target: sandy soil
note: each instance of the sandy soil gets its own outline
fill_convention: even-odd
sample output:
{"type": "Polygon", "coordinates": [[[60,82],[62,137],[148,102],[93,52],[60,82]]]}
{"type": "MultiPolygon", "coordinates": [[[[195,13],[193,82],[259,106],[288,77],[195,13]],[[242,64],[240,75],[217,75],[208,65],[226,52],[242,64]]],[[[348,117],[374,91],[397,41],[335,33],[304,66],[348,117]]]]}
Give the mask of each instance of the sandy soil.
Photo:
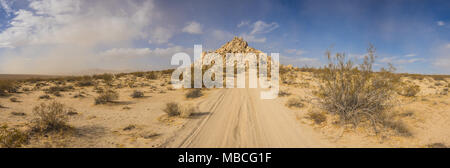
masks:
{"type": "Polygon", "coordinates": [[[201,109],[208,112],[208,116],[196,123],[188,124],[192,129],[187,130],[183,135],[189,135],[184,138],[177,137],[171,142],[165,145],[168,147],[230,147],[234,148],[239,147],[327,147],[329,145],[318,137],[311,128],[300,125],[295,119],[294,113],[288,109],[281,103],[276,100],[264,100],[259,98],[261,89],[252,89],[247,88],[243,89],[221,89],[216,91],[205,101],[201,103],[201,109]]]}
{"type": "MultiPolygon", "coordinates": [[[[368,128],[362,127],[356,128],[343,128],[334,124],[335,117],[328,114],[325,122],[317,124],[308,118],[308,112],[321,109],[314,102],[314,93],[318,85],[317,80],[309,72],[295,72],[292,79],[282,82],[281,89],[289,94],[273,100],[264,100],[259,98],[261,89],[202,89],[204,96],[190,100],[184,97],[187,90],[172,90],[167,88],[168,76],[158,80],[149,80],[139,77],[130,76],[123,77],[114,81],[114,86],[123,85],[132,80],[136,85],[131,88],[126,86],[113,89],[121,95],[117,103],[102,105],[94,105],[94,99],[98,95],[93,87],[77,87],[73,90],[64,92],[62,97],[51,96],[51,100],[39,99],[39,96],[44,95],[44,89],[57,84],[50,82],[43,82],[49,85],[39,88],[35,88],[36,83],[26,83],[21,87],[29,90],[22,93],[15,93],[8,97],[0,97],[0,104],[7,108],[0,108],[0,124],[7,124],[11,127],[26,130],[35,117],[32,112],[33,107],[42,103],[48,103],[55,100],[75,109],[77,114],[70,116],[69,123],[75,130],[69,134],[45,135],[33,138],[25,147],[234,147],[393,147],[427,147],[432,143],[450,144],[450,96],[441,93],[449,86],[446,81],[437,81],[427,78],[422,80],[404,79],[420,86],[421,90],[417,96],[413,97],[398,96],[398,102],[392,113],[396,120],[401,120],[410,132],[412,136],[402,136],[390,130],[384,130],[383,134],[375,134],[368,128]],[[198,107],[198,111],[194,112],[191,117],[169,117],[163,111],[167,102],[177,102],[181,104],[193,104],[198,107]],[[298,108],[288,108],[285,104],[290,98],[299,98],[305,106],[298,108]],[[145,97],[136,99],[129,97],[134,90],[139,90],[144,92],[145,97]],[[84,98],[74,98],[78,93],[83,93],[84,98]],[[12,102],[9,98],[17,98],[18,102],[12,102]]],[[[66,83],[67,86],[75,83],[66,83]]]]}

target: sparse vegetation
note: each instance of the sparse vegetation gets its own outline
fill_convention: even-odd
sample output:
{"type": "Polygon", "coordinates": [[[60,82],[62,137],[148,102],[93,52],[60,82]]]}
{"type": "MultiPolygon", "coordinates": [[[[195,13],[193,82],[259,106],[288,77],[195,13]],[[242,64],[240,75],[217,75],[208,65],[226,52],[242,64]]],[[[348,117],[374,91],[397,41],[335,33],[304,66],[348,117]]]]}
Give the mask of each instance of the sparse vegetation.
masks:
{"type": "Polygon", "coordinates": [[[163,109],[164,112],[168,114],[168,116],[179,116],[181,113],[179,108],[179,104],[174,102],[169,102],[168,104],[167,102],[165,109],[163,109]]]}
{"type": "Polygon", "coordinates": [[[426,147],[431,148],[449,148],[443,143],[434,143],[426,145],[426,147]]]}
{"type": "Polygon", "coordinates": [[[327,118],[325,114],[321,112],[315,111],[311,111],[307,113],[307,118],[313,120],[315,124],[320,124],[326,121],[327,118]]]}
{"type": "Polygon", "coordinates": [[[416,96],[420,91],[420,87],[417,85],[407,84],[403,84],[403,86],[399,89],[401,90],[397,91],[398,94],[403,96],[412,97],[416,96]]]}
{"type": "Polygon", "coordinates": [[[194,113],[198,110],[197,109],[193,104],[189,103],[187,104],[180,105],[182,106],[178,108],[180,108],[180,116],[184,118],[188,118],[189,117],[194,113]]]}
{"type": "Polygon", "coordinates": [[[140,98],[144,97],[144,93],[142,91],[134,90],[132,94],[131,95],[132,98],[140,98]]]}
{"type": "Polygon", "coordinates": [[[0,80],[0,96],[6,96],[9,94],[7,93],[12,93],[16,92],[16,86],[14,81],[6,80],[0,80]]]}
{"type": "Polygon", "coordinates": [[[368,49],[368,54],[360,65],[356,67],[354,62],[346,59],[345,54],[338,53],[333,58],[330,52],[327,52],[329,63],[320,74],[321,84],[319,91],[319,98],[321,107],[329,113],[339,115],[339,124],[352,124],[357,127],[361,122],[366,121],[371,122],[375,132],[378,132],[376,127],[377,123],[383,123],[384,119],[384,113],[392,107],[391,103],[393,92],[399,81],[399,77],[392,73],[395,69],[391,64],[389,69],[382,68],[378,73],[373,72],[372,67],[375,60],[375,48],[371,45],[368,49]]]}
{"type": "Polygon", "coordinates": [[[149,72],[146,76],[146,78],[151,80],[155,80],[159,78],[159,73],[155,71],[153,71],[149,72]]]}
{"type": "Polygon", "coordinates": [[[282,97],[291,95],[292,94],[285,90],[280,90],[278,94],[278,96],[282,97]]]}
{"type": "Polygon", "coordinates": [[[17,98],[13,97],[9,99],[11,100],[9,101],[14,102],[19,102],[17,98]]]}
{"type": "Polygon", "coordinates": [[[117,100],[119,98],[119,94],[116,92],[112,90],[108,90],[106,91],[102,93],[101,92],[99,96],[95,98],[95,103],[96,105],[100,104],[104,104],[112,102],[115,100],[117,100]]]}
{"type": "Polygon", "coordinates": [[[65,107],[65,105],[55,101],[48,104],[43,103],[33,108],[33,111],[36,117],[33,121],[33,129],[32,127],[33,132],[42,132],[61,131],[71,127],[67,124],[68,119],[67,114],[73,110],[69,108],[65,107]]]}
{"type": "Polygon", "coordinates": [[[189,89],[185,96],[187,97],[185,98],[197,98],[202,96],[203,95],[201,89],[197,88],[193,89],[189,89]]]}
{"type": "Polygon", "coordinates": [[[303,104],[301,99],[299,98],[291,98],[287,100],[286,106],[288,106],[290,108],[300,108],[304,107],[304,104],[303,104]]]}
{"type": "Polygon", "coordinates": [[[0,127],[0,147],[5,148],[14,148],[21,147],[28,142],[28,134],[25,133],[14,128],[8,128],[8,126],[6,125],[4,125],[0,127]]]}
{"type": "Polygon", "coordinates": [[[39,96],[39,99],[50,99],[52,98],[48,95],[47,94],[39,96]]]}
{"type": "Polygon", "coordinates": [[[413,135],[406,125],[401,121],[395,121],[385,120],[384,122],[383,120],[383,125],[386,127],[391,129],[395,131],[401,136],[409,137],[413,135]]]}

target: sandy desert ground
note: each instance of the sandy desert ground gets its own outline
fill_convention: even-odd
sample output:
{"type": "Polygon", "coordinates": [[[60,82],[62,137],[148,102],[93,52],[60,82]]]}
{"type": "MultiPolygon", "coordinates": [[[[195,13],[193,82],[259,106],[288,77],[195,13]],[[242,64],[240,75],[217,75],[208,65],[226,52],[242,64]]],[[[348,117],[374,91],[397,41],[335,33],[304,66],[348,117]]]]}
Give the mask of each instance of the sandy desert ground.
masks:
{"type": "Polygon", "coordinates": [[[414,97],[397,96],[397,104],[392,113],[394,119],[402,122],[402,129],[386,129],[377,134],[367,127],[342,127],[334,124],[335,116],[323,113],[316,105],[314,95],[318,82],[311,72],[305,72],[289,67],[290,80],[282,80],[280,97],[273,100],[264,100],[259,98],[260,89],[202,89],[202,96],[195,98],[186,98],[185,94],[193,89],[172,89],[169,83],[169,75],[162,75],[157,79],[149,79],[131,74],[116,77],[109,85],[101,79],[94,79],[96,86],[77,86],[76,81],[70,82],[49,81],[21,82],[20,91],[0,98],[0,123],[7,124],[9,128],[15,128],[22,131],[28,131],[35,116],[32,109],[41,103],[60,102],[71,109],[68,122],[71,127],[70,131],[32,135],[23,147],[423,147],[442,147],[450,144],[450,112],[447,79],[437,80],[427,76],[422,79],[402,78],[402,80],[411,82],[420,86],[420,92],[414,97]],[[178,116],[170,117],[163,111],[168,102],[178,102],[181,106],[189,104],[195,106],[193,113],[185,117],[178,116]],[[94,105],[100,88],[112,87],[120,95],[118,100],[104,104],[94,105]],[[72,86],[66,91],[61,91],[58,96],[48,94],[48,89],[53,86],[72,86]],[[135,99],[130,96],[135,90],[142,91],[145,96],[135,99]],[[317,121],[311,116],[311,112],[322,113],[324,119],[317,121]],[[291,98],[299,101],[298,106],[287,107],[291,98]],[[49,99],[40,96],[49,95],[49,99]]]}

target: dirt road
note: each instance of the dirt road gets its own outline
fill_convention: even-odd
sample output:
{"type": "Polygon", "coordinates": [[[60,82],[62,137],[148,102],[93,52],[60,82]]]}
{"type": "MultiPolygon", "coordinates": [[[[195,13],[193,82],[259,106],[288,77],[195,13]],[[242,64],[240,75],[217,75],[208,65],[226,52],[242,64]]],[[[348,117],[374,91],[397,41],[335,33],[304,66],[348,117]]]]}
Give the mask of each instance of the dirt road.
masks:
{"type": "Polygon", "coordinates": [[[328,147],[309,127],[301,125],[296,119],[293,111],[285,107],[279,99],[269,100],[260,99],[260,89],[242,88],[244,89],[219,89],[210,94],[199,106],[204,115],[200,116],[198,120],[184,126],[184,128],[167,143],[162,147],[259,147],[328,147]]]}

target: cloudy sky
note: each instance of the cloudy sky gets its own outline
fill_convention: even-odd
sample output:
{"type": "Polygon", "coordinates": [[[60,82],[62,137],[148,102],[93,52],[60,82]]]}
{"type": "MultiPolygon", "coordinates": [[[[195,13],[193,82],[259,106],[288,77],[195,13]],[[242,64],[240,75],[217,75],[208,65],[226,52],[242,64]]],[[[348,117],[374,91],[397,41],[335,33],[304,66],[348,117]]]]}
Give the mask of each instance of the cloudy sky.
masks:
{"type": "Polygon", "coordinates": [[[0,0],[0,73],[29,73],[38,74],[70,73],[94,69],[117,70],[145,70],[167,68],[172,55],[178,52],[185,52],[192,54],[194,44],[202,44],[205,51],[215,49],[236,36],[241,36],[252,46],[265,52],[280,52],[282,62],[297,65],[319,66],[326,62],[324,53],[328,48],[335,52],[345,52],[349,57],[358,58],[364,55],[369,43],[375,44],[378,54],[377,66],[382,66],[389,62],[393,63],[400,72],[436,74],[450,74],[450,1],[390,0],[363,1],[359,0],[325,1],[320,0],[302,1],[254,1],[232,0],[222,1],[200,0],[186,1],[164,0],[129,0],[0,0]]]}

